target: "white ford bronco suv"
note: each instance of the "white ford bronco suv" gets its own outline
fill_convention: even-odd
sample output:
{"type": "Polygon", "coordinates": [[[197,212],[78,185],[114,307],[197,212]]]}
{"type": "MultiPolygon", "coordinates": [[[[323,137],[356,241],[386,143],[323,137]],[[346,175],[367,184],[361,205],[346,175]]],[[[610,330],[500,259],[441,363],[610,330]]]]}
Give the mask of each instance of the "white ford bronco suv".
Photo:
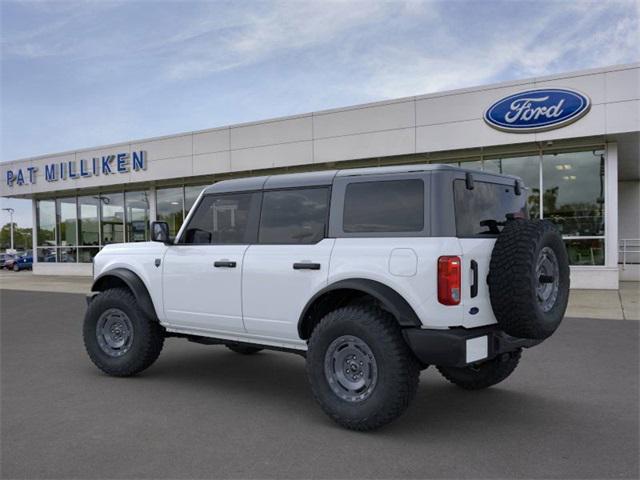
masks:
{"type": "Polygon", "coordinates": [[[158,357],[166,337],[179,337],[203,344],[221,344],[240,354],[254,354],[266,348],[304,354],[313,396],[332,419],[351,430],[371,430],[394,420],[406,409],[417,390],[420,370],[433,364],[448,381],[467,389],[482,389],[501,382],[515,370],[523,349],[536,345],[556,331],[564,315],[569,295],[569,270],[566,250],[559,232],[550,221],[527,219],[527,191],[519,178],[442,165],[410,165],[255,177],[222,181],[204,189],[174,240],[165,222],[152,222],[152,242],[107,245],[94,259],[94,280],[83,327],[85,348],[95,365],[112,376],[131,376],[149,367],[158,357]]]}

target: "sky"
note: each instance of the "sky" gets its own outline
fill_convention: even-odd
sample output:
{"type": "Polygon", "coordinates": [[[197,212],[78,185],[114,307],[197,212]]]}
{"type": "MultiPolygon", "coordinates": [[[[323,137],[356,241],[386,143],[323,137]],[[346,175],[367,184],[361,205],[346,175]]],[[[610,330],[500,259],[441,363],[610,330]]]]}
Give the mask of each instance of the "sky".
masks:
{"type": "MultiPolygon", "coordinates": [[[[202,129],[348,105],[640,60],[640,0],[602,1],[456,1],[150,1],[48,1],[2,0],[0,4],[1,46],[0,77],[0,162],[128,140],[202,129]]],[[[31,214],[24,202],[2,199],[2,207],[15,206],[20,224],[31,224],[31,214]]],[[[5,212],[0,212],[0,225],[9,221],[5,212]]]]}

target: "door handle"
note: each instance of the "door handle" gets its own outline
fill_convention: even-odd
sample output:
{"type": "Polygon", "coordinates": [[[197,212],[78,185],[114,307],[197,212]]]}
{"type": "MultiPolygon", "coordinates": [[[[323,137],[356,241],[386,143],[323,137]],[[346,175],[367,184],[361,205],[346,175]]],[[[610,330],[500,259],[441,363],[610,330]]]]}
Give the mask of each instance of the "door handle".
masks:
{"type": "Polygon", "coordinates": [[[296,270],[300,270],[304,269],[311,270],[320,270],[322,264],[318,263],[303,262],[293,263],[293,269],[296,270]]]}
{"type": "Polygon", "coordinates": [[[221,267],[228,268],[235,268],[236,266],[236,262],[234,261],[229,261],[223,260],[225,261],[215,261],[214,263],[214,267],[219,268],[223,268],[221,267]]]}
{"type": "Polygon", "coordinates": [[[473,278],[473,282],[470,289],[470,296],[473,298],[477,296],[478,292],[478,265],[476,261],[475,260],[471,260],[470,264],[473,278]]]}

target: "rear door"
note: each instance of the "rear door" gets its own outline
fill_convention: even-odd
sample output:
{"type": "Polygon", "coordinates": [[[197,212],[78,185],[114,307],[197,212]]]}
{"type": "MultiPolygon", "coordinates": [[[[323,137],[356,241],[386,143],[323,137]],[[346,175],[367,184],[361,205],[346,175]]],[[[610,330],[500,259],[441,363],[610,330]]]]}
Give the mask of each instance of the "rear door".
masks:
{"type": "Polygon", "coordinates": [[[454,185],[455,220],[456,230],[462,250],[462,292],[461,299],[464,307],[465,325],[470,327],[496,322],[491,306],[487,281],[493,247],[508,215],[523,218],[527,218],[526,205],[526,195],[523,187],[520,195],[516,194],[514,185],[495,183],[488,181],[475,181],[472,188],[468,188],[464,179],[455,179],[454,185]]]}
{"type": "Polygon", "coordinates": [[[267,191],[263,193],[262,206],[257,244],[250,246],[245,254],[242,283],[243,320],[248,333],[276,339],[299,340],[297,329],[298,318],[304,306],[312,295],[326,284],[331,253],[335,240],[326,238],[330,191],[329,187],[302,187],[267,191]]]}

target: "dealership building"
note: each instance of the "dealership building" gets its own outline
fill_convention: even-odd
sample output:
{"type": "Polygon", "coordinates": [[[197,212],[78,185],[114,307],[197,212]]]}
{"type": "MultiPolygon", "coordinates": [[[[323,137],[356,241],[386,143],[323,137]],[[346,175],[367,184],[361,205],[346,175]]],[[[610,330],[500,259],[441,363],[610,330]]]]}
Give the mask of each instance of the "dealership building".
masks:
{"type": "Polygon", "coordinates": [[[416,163],[446,163],[474,169],[520,176],[528,188],[530,215],[551,219],[561,228],[569,254],[573,288],[617,289],[620,280],[640,280],[640,64],[616,66],[430,94],[166,136],[35,157],[0,164],[0,196],[32,199],[34,268],[36,274],[91,275],[91,258],[107,243],[148,241],[150,220],[166,221],[175,235],[203,186],[228,178],[329,169],[416,163]]]}

